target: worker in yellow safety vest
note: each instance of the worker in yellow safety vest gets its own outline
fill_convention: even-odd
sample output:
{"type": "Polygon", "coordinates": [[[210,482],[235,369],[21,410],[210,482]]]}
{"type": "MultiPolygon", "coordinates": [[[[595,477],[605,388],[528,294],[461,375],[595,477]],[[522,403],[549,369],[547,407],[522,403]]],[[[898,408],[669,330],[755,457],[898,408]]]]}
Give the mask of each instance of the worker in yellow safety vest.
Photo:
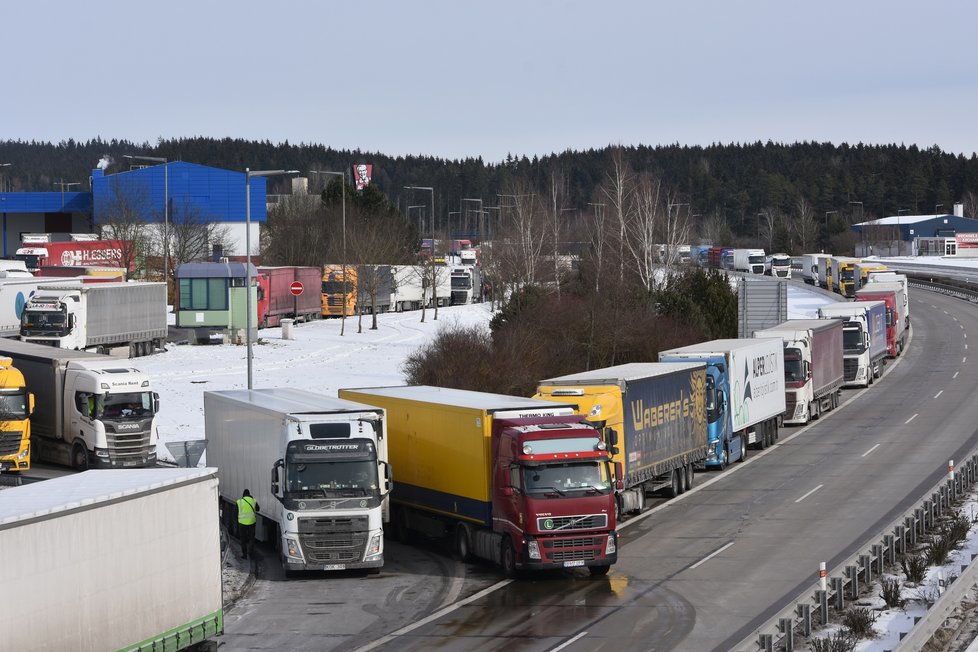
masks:
{"type": "Polygon", "coordinates": [[[255,530],[257,519],[257,514],[260,510],[257,501],[251,495],[248,489],[244,489],[242,497],[236,501],[237,506],[238,526],[239,536],[242,552],[242,558],[248,559],[253,552],[255,530]]]}

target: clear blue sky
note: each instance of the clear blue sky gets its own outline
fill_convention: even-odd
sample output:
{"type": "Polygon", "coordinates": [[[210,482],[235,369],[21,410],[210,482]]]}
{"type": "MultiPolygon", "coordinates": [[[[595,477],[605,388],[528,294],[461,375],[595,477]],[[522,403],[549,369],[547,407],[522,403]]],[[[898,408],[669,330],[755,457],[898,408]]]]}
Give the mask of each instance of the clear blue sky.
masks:
{"type": "Polygon", "coordinates": [[[613,144],[701,144],[775,140],[917,144],[970,155],[978,150],[978,3],[969,0],[921,2],[871,0],[703,2],[672,0],[618,2],[494,1],[326,1],[267,2],[210,0],[57,2],[8,2],[3,6],[3,70],[0,100],[0,138],[49,141],[121,138],[139,142],[192,136],[320,143],[340,149],[502,160],[508,153],[534,155],[613,144]]]}

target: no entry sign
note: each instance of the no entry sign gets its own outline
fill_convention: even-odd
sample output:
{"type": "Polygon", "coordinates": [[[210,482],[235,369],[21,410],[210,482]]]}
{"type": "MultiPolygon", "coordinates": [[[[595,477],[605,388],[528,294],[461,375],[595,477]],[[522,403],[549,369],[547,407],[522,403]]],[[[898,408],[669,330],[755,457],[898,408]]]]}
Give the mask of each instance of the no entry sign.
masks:
{"type": "Polygon", "coordinates": [[[290,291],[292,295],[297,296],[301,295],[303,291],[303,287],[302,282],[296,281],[290,285],[290,291]]]}

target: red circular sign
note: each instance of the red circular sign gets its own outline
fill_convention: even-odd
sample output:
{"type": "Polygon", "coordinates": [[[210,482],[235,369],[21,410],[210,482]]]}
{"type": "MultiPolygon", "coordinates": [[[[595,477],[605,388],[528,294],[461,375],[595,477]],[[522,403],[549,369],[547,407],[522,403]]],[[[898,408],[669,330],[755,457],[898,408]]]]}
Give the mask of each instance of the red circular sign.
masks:
{"type": "Polygon", "coordinates": [[[303,290],[303,286],[301,282],[296,281],[291,284],[290,289],[291,294],[297,296],[302,294],[303,290]]]}

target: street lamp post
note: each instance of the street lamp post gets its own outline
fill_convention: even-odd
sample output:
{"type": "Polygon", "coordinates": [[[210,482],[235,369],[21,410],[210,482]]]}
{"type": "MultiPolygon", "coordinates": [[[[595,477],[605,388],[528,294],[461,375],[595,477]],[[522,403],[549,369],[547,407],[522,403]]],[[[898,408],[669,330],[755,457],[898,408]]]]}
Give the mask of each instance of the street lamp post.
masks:
{"type": "Polygon", "coordinates": [[[831,214],[838,214],[838,210],[834,210],[832,211],[825,211],[825,226],[827,229],[828,221],[828,216],[831,214]]]}
{"type": "Polygon", "coordinates": [[[168,253],[169,246],[168,229],[169,216],[168,177],[168,160],[163,157],[156,157],[140,155],[124,155],[124,158],[135,160],[144,160],[153,162],[162,163],[164,168],[164,213],[163,240],[163,274],[164,282],[167,283],[167,296],[169,297],[168,253]]]}
{"type": "MultiPolygon", "coordinates": [[[[413,209],[426,208],[428,205],[408,205],[407,208],[407,218],[410,223],[410,211],[413,209]]],[[[418,229],[419,233],[424,233],[424,213],[422,212],[420,217],[418,221],[418,229]]]]}
{"type": "Polygon", "coordinates": [[[247,390],[253,389],[253,371],[252,320],[251,316],[252,304],[251,294],[252,290],[250,220],[250,178],[259,176],[263,177],[298,173],[298,170],[275,170],[253,171],[246,167],[246,232],[245,236],[246,256],[246,332],[247,364],[247,390]]]}
{"type": "MultiPolygon", "coordinates": [[[[462,198],[461,202],[477,202],[479,207],[478,209],[479,221],[479,238],[481,242],[482,236],[482,226],[483,202],[481,198],[462,198]]],[[[469,212],[465,212],[464,221],[467,227],[468,221],[467,216],[469,212]]]]}
{"type": "Polygon", "coordinates": [[[436,283],[437,279],[435,265],[435,215],[434,192],[433,187],[409,186],[404,186],[404,189],[427,191],[430,192],[431,202],[431,242],[430,263],[432,272],[431,277],[432,300],[434,311],[434,319],[437,320],[438,313],[437,290],[436,283]]]}
{"type": "Polygon", "coordinates": [[[341,336],[345,336],[345,324],[348,288],[350,287],[347,275],[346,226],[345,201],[345,171],[338,172],[332,171],[313,170],[313,174],[318,174],[341,177],[341,192],[342,238],[341,265],[343,276],[343,281],[344,295],[342,305],[341,336]]]}

